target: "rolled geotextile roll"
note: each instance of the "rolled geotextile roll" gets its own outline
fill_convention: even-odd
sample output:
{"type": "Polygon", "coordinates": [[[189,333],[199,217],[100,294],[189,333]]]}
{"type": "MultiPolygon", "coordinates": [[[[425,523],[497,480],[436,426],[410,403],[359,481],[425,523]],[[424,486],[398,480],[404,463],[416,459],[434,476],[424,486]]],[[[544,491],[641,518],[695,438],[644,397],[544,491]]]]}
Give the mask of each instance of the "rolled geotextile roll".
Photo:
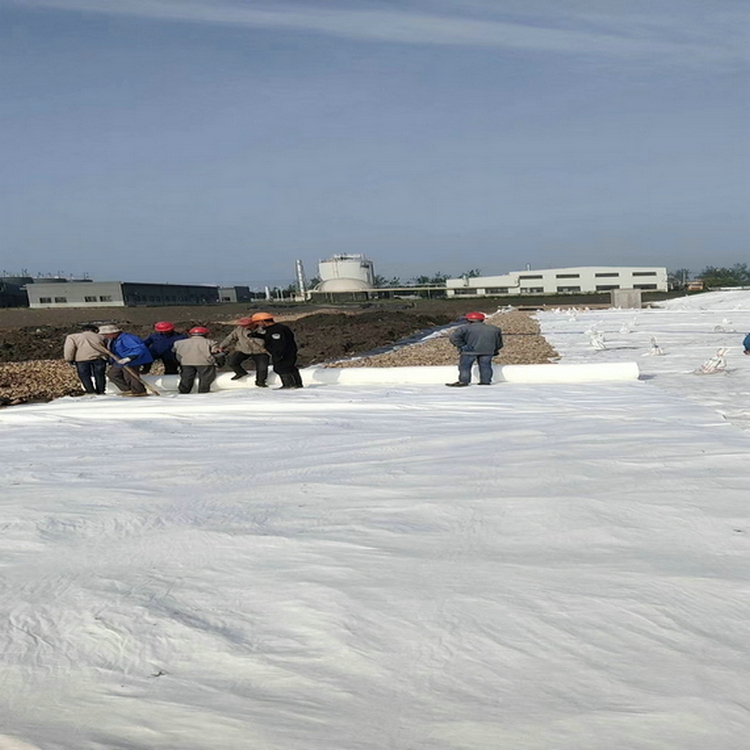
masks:
{"type": "MultiPolygon", "coordinates": [[[[388,367],[336,368],[312,367],[301,370],[304,385],[373,385],[442,384],[456,380],[458,370],[453,366],[424,366],[420,367],[388,367]]],[[[498,383],[582,383],[589,382],[638,380],[639,370],[636,362],[615,363],[514,365],[494,366],[493,382],[498,383]]],[[[212,390],[246,389],[255,387],[253,373],[240,380],[232,380],[232,373],[220,373],[212,386],[212,390]]],[[[160,390],[177,391],[178,376],[145,376],[146,380],[160,390]]],[[[277,376],[270,373],[268,383],[273,387],[279,383],[277,376]]],[[[479,380],[474,372],[473,382],[479,380]]]]}

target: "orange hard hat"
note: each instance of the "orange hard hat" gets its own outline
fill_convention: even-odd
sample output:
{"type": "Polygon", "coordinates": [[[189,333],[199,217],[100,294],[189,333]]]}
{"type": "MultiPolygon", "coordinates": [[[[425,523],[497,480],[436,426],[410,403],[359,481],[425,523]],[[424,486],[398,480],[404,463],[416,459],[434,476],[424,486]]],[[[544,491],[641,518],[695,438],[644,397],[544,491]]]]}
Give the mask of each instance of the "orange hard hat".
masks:
{"type": "Polygon", "coordinates": [[[273,316],[267,312],[258,312],[252,315],[251,320],[253,323],[262,322],[266,322],[268,321],[273,322],[274,320],[273,316]]]}

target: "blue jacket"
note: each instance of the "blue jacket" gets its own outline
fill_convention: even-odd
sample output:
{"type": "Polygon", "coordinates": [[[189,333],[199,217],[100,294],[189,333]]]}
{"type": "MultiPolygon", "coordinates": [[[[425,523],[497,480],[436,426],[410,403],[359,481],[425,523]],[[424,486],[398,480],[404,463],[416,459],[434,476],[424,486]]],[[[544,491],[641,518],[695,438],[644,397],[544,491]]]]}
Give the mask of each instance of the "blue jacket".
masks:
{"type": "Polygon", "coordinates": [[[160,358],[165,356],[169,359],[175,359],[174,354],[172,351],[172,345],[176,341],[188,338],[187,335],[178,333],[173,331],[168,333],[156,332],[149,335],[143,342],[150,352],[154,359],[160,358]]]}
{"type": "Polygon", "coordinates": [[[744,338],[743,342],[743,346],[746,351],[750,351],[750,334],[749,332],[745,338],[744,338]]]}
{"type": "Polygon", "coordinates": [[[123,332],[110,342],[110,350],[116,359],[131,358],[131,362],[126,363],[130,366],[136,366],[152,362],[153,358],[151,354],[143,341],[133,334],[123,332]]]}

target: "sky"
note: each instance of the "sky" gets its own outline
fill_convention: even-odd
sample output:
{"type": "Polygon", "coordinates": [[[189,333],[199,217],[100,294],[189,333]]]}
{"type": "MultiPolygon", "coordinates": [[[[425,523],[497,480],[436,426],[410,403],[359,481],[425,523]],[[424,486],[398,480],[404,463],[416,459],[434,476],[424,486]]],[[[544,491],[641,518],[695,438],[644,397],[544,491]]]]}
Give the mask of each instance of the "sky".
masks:
{"type": "Polygon", "coordinates": [[[748,6],[733,0],[594,1],[510,0],[304,1],[184,0],[0,0],[0,270],[118,280],[262,285],[292,283],[295,259],[302,259],[308,278],[316,274],[318,260],[340,253],[363,253],[373,260],[378,275],[401,278],[478,269],[485,274],[568,265],[650,265],[692,269],[748,262],[748,6]]]}

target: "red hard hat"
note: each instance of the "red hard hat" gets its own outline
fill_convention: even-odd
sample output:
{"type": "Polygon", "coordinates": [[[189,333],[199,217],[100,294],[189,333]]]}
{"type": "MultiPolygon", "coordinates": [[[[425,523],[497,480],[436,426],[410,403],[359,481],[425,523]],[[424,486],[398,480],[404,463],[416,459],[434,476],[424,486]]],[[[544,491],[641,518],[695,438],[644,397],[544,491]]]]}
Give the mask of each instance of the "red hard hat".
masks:
{"type": "Polygon", "coordinates": [[[464,316],[466,320],[484,321],[486,317],[484,313],[478,312],[469,312],[464,316]]]}
{"type": "Polygon", "coordinates": [[[175,327],[173,323],[166,321],[160,321],[154,324],[154,330],[160,332],[164,332],[173,331],[175,327]]]}
{"type": "Polygon", "coordinates": [[[247,326],[252,325],[253,321],[251,317],[243,317],[237,320],[237,325],[242,326],[247,326]]]}
{"type": "Polygon", "coordinates": [[[205,327],[201,326],[195,326],[189,330],[189,335],[205,335],[209,333],[209,329],[205,327]]]}

